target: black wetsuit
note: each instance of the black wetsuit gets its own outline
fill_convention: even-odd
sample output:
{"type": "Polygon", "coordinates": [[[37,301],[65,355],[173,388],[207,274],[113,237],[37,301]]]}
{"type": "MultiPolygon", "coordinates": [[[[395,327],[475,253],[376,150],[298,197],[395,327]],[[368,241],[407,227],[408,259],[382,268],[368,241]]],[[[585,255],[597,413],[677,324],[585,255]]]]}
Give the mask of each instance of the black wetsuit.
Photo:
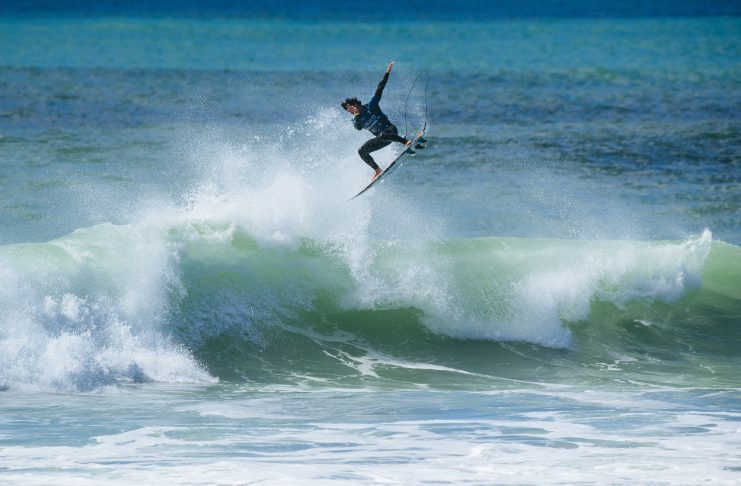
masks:
{"type": "Polygon", "coordinates": [[[389,77],[388,71],[379,83],[373,98],[369,101],[367,105],[362,105],[360,114],[356,115],[353,119],[354,127],[358,130],[367,129],[376,136],[369,140],[361,146],[358,152],[360,156],[369,166],[375,170],[379,168],[370,154],[387,146],[392,142],[407,143],[407,139],[398,135],[398,131],[395,125],[391,123],[386,115],[380,109],[379,104],[383,90],[389,77]]]}

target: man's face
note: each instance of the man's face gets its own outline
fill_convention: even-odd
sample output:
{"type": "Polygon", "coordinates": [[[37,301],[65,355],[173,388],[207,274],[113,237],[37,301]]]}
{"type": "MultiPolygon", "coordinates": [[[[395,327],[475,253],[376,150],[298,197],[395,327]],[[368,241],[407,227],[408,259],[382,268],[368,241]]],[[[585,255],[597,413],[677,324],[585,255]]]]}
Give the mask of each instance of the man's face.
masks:
{"type": "Polygon", "coordinates": [[[350,104],[349,103],[346,107],[346,110],[352,114],[354,115],[358,115],[360,112],[360,110],[358,106],[350,104]]]}

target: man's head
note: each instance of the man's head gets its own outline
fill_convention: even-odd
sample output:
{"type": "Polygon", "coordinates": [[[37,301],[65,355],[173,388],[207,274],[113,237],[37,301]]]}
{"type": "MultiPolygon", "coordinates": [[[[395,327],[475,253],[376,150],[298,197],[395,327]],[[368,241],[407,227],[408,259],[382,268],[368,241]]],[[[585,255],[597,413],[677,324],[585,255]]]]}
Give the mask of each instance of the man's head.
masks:
{"type": "Polygon", "coordinates": [[[354,115],[358,115],[360,113],[362,105],[360,101],[356,98],[348,98],[343,102],[341,104],[342,108],[354,115]]]}

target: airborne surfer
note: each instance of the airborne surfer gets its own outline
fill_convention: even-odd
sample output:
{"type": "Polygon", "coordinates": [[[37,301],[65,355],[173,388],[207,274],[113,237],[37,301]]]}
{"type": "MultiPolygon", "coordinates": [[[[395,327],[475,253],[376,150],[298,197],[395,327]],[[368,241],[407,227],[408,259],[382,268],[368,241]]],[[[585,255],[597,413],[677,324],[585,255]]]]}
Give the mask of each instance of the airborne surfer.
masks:
{"type": "MultiPolygon", "coordinates": [[[[356,98],[348,98],[341,103],[341,107],[353,115],[353,125],[357,130],[368,129],[375,137],[367,141],[359,148],[358,152],[362,160],[366,162],[375,172],[372,180],[374,180],[383,172],[376,163],[370,153],[381,149],[387,146],[392,142],[396,142],[404,144],[408,153],[415,153],[411,147],[412,142],[404,137],[399,136],[397,127],[389,121],[388,117],[381,111],[379,104],[384,89],[394,64],[392,61],[388,66],[382,79],[379,83],[374,95],[365,106],[356,98]]],[[[426,139],[420,138],[415,148],[421,149],[425,148],[426,139]]]]}

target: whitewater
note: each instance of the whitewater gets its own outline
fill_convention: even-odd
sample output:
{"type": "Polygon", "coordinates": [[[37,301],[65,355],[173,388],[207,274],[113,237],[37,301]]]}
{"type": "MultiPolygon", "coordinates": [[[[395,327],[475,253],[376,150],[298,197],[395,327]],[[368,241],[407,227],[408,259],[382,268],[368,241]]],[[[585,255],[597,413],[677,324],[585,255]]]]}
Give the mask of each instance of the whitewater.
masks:
{"type": "MultiPolygon", "coordinates": [[[[268,145],[263,151],[219,154],[210,163],[206,181],[180,206],[159,202],[135,215],[133,223],[118,225],[108,223],[80,229],[48,242],[11,244],[0,247],[3,321],[2,386],[67,391],[88,391],[123,382],[208,383],[219,379],[208,372],[214,359],[227,372],[258,380],[265,367],[271,376],[318,374],[318,379],[379,377],[374,368],[397,367],[386,352],[404,344],[425,357],[427,341],[438,339],[530,344],[581,353],[575,333],[599,336],[613,325],[638,333],[617,351],[630,356],[643,334],[630,328],[663,329],[671,334],[689,331],[693,321],[676,315],[678,309],[691,305],[693,319],[700,312],[732,315],[739,303],[737,270],[741,268],[740,248],[713,240],[710,231],[678,241],[567,240],[505,237],[447,238],[444,225],[428,218],[401,194],[381,190],[377,197],[349,203],[340,187],[352,187],[355,171],[339,171],[329,148],[315,157],[326,165],[297,169],[268,145]],[[413,332],[398,343],[383,336],[393,326],[413,332]],[[373,206],[380,203],[390,208],[380,221],[373,218],[373,206]],[[313,355],[311,359],[294,361],[286,353],[313,355]],[[363,343],[372,336],[382,342],[363,343]]],[[[306,130],[316,131],[315,120],[308,120],[306,130]]]]}

